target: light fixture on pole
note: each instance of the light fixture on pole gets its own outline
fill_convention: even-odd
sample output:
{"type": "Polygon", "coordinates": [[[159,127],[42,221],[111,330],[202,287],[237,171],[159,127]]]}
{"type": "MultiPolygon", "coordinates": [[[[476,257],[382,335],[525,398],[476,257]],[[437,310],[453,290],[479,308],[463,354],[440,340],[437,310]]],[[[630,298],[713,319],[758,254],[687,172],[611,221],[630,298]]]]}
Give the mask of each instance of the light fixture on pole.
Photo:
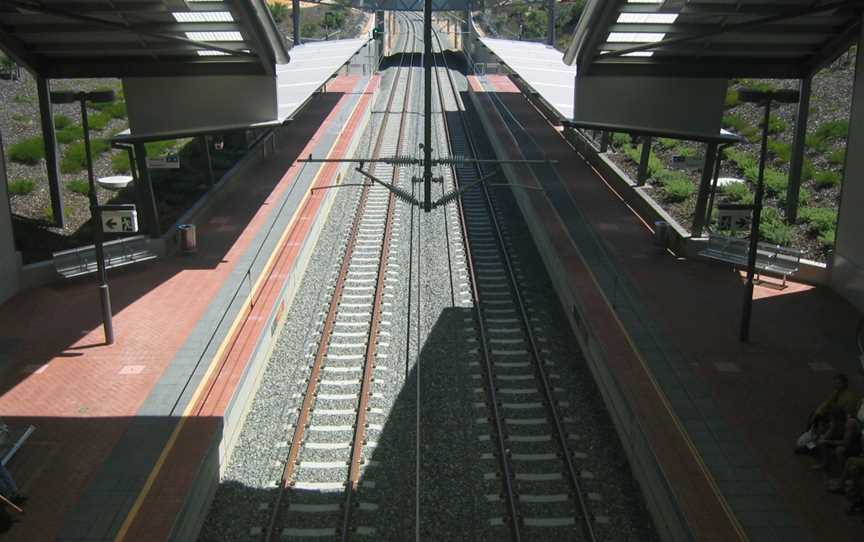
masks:
{"type": "Polygon", "coordinates": [[[114,101],[114,90],[109,90],[88,92],[56,91],[51,93],[52,102],[56,104],[66,104],[80,102],[88,175],[89,191],[88,191],[99,280],[99,290],[102,312],[105,344],[113,344],[114,340],[111,305],[103,247],[104,233],[102,229],[101,214],[98,202],[92,157],[86,104],[88,101],[96,103],[106,103],[114,101]]]}
{"type": "Polygon", "coordinates": [[[761,214],[764,191],[764,175],[771,105],[772,101],[783,103],[796,103],[799,98],[799,91],[782,89],[777,90],[739,89],[738,94],[739,100],[764,106],[760,158],[756,190],[752,214],[750,238],[747,265],[747,273],[740,331],[740,340],[746,343],[749,339],[750,324],[752,311],[752,299],[754,286],[755,268],[757,256],[761,214]]]}

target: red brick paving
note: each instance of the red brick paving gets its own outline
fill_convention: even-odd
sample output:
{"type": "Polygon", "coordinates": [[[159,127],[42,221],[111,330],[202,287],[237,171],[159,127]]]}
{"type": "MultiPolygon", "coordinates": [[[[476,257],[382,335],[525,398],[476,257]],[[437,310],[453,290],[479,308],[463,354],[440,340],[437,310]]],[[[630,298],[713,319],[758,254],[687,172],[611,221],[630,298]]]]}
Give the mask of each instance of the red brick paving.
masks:
{"type": "MultiPolygon", "coordinates": [[[[146,498],[125,539],[147,541],[167,539],[175,518],[182,509],[184,498],[200,465],[214,432],[220,429],[217,420],[221,419],[248,362],[252,357],[257,340],[264,331],[268,318],[277,303],[284,281],[312,226],[312,220],[323,202],[325,192],[320,190],[308,197],[275,253],[272,266],[264,272],[265,278],[256,294],[254,306],[245,317],[236,332],[228,341],[229,347],[218,361],[218,370],[206,385],[204,392],[192,409],[193,422],[186,424],[165,464],[146,498]]],[[[330,158],[343,157],[379,82],[379,77],[374,75],[331,151],[330,158]]],[[[315,187],[333,184],[340,164],[328,163],[323,166],[314,183],[315,187]]]]}
{"type": "Polygon", "coordinates": [[[9,540],[52,540],[99,465],[103,462],[212,299],[280,197],[291,183],[300,167],[292,164],[296,156],[307,153],[319,140],[342,91],[351,90],[360,78],[346,75],[328,84],[330,92],[316,97],[280,139],[280,154],[246,172],[247,181],[230,189],[232,193],[214,206],[209,222],[199,223],[199,253],[109,272],[114,312],[116,343],[106,348],[103,341],[95,282],[91,278],[24,291],[0,307],[0,338],[14,341],[0,377],[0,413],[11,423],[33,423],[38,429],[11,464],[11,470],[22,490],[30,495],[25,520],[6,535],[9,540]],[[125,365],[144,365],[141,374],[119,375],[125,365]]]}
{"type": "MultiPolygon", "coordinates": [[[[788,508],[814,539],[863,540],[864,530],[860,518],[848,518],[843,512],[846,503],[842,497],[826,494],[824,474],[808,470],[809,460],[792,454],[793,443],[812,408],[829,394],[831,372],[815,372],[807,363],[824,362],[850,376],[854,388],[864,393],[864,379],[854,352],[854,330],[860,314],[829,288],[792,283],[785,291],[756,286],[751,344],[741,344],[737,338],[743,292],[741,275],[724,266],[687,260],[656,251],[651,244],[651,232],[642,222],[544,119],[519,95],[508,94],[500,96],[551,159],[560,161],[556,166],[579,208],[608,248],[622,265],[621,270],[634,282],[642,298],[694,364],[695,374],[708,384],[726,420],[745,439],[762,471],[776,486],[788,508]],[[720,372],[714,363],[736,363],[741,372],[720,372]]],[[[641,402],[646,397],[633,393],[634,400],[641,402]]]]}

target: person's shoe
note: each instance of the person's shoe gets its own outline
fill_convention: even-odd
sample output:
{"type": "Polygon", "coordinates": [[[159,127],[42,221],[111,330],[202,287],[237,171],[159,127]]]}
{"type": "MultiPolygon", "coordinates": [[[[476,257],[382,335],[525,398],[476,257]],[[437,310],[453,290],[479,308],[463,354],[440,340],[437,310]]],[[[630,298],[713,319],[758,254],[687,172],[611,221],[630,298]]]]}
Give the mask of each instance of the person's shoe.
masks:
{"type": "Polygon", "coordinates": [[[16,494],[9,498],[9,501],[18,506],[25,504],[27,502],[28,498],[27,496],[19,494],[16,494]]]}

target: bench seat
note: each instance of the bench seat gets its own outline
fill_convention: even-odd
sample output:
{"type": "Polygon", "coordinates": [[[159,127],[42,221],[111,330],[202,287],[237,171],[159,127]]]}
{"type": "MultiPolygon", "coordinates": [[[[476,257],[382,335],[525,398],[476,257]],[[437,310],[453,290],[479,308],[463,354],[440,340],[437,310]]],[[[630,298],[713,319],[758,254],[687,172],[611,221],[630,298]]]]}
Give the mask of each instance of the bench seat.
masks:
{"type": "MultiPolygon", "coordinates": [[[[116,268],[134,263],[156,259],[159,254],[152,249],[148,238],[143,235],[114,240],[103,244],[106,269],[116,268]]],[[[53,260],[55,268],[59,274],[65,278],[72,278],[96,272],[98,268],[94,246],[83,247],[54,253],[53,260]]]]}
{"type": "MultiPolygon", "coordinates": [[[[786,277],[798,271],[800,264],[801,252],[797,250],[759,241],[757,245],[757,254],[755,268],[759,271],[778,274],[782,276],[785,284],[786,277]]],[[[702,257],[731,264],[737,267],[746,267],[748,263],[749,245],[749,240],[744,238],[737,238],[714,234],[709,234],[707,247],[698,253],[702,257]]]]}

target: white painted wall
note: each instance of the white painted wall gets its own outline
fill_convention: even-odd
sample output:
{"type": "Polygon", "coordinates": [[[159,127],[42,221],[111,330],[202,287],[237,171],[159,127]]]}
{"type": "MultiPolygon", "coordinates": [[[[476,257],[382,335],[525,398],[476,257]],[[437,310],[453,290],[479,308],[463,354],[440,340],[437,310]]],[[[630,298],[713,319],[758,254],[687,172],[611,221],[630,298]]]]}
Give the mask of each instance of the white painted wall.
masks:
{"type": "Polygon", "coordinates": [[[5,167],[5,153],[3,147],[2,134],[0,134],[0,305],[18,291],[20,281],[19,277],[20,267],[20,257],[15,248],[11,217],[11,210],[8,197],[6,172],[5,167]]]}
{"type": "Polygon", "coordinates": [[[849,124],[844,180],[842,187],[836,242],[831,281],[837,291],[860,309],[864,311],[864,30],[858,46],[852,105],[849,124]]]}

